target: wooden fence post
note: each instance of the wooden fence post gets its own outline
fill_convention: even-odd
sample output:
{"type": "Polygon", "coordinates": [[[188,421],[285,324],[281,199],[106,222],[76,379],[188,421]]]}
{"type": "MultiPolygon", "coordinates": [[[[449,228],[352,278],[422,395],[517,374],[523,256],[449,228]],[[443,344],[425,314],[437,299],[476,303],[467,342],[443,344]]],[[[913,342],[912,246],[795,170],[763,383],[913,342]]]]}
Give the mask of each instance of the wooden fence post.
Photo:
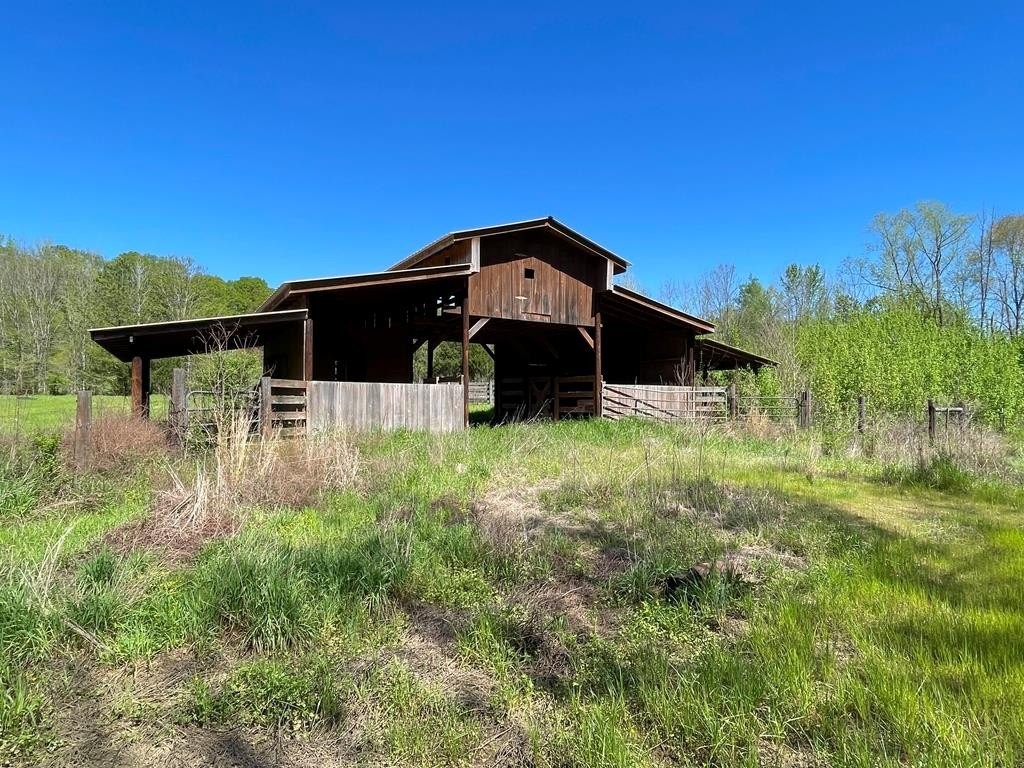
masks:
{"type": "Polygon", "coordinates": [[[172,382],[169,415],[169,423],[172,440],[175,444],[180,445],[184,444],[186,438],[187,424],[187,402],[186,373],[183,368],[174,368],[172,372],[172,382]]]}
{"type": "Polygon", "coordinates": [[[261,436],[266,439],[272,436],[272,394],[271,377],[265,376],[260,379],[260,399],[259,403],[260,423],[260,428],[261,436]]]}
{"type": "Polygon", "coordinates": [[[935,438],[936,428],[936,409],[934,401],[932,399],[928,399],[927,404],[927,419],[929,440],[933,442],[935,438]]]}
{"type": "Polygon", "coordinates": [[[87,390],[80,390],[77,395],[77,403],[75,427],[74,456],[76,468],[80,471],[88,469],[91,440],[92,405],[91,392],[87,390]]]}
{"type": "Polygon", "coordinates": [[[858,433],[863,434],[865,426],[865,396],[859,395],[857,401],[857,429],[858,433]]]}
{"type": "Polygon", "coordinates": [[[798,426],[802,428],[810,428],[812,424],[812,398],[810,390],[806,389],[801,391],[797,399],[797,416],[798,426]]]}
{"type": "Polygon", "coordinates": [[[734,420],[738,418],[739,414],[739,410],[736,386],[735,382],[731,382],[727,390],[727,405],[729,418],[734,420]]]}

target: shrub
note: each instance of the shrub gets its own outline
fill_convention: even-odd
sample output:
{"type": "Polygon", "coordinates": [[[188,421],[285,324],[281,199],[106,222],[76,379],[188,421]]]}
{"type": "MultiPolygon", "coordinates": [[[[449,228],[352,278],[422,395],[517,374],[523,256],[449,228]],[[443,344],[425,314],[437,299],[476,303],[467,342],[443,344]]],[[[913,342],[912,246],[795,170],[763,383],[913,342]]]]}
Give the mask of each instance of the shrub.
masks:
{"type": "MultiPolygon", "coordinates": [[[[161,425],[150,420],[121,415],[109,414],[93,419],[88,446],[88,469],[100,472],[118,472],[132,470],[142,463],[151,462],[166,456],[170,448],[166,432],[161,425]]],[[[70,464],[75,442],[75,430],[72,426],[65,433],[61,442],[66,462],[70,464]]]]}

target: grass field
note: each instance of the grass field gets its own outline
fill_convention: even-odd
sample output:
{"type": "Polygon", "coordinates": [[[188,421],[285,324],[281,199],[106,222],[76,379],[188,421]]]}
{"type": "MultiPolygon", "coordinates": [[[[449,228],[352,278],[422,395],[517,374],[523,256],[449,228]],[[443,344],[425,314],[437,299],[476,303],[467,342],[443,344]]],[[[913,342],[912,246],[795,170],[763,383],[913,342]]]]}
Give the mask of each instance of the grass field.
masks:
{"type": "MultiPolygon", "coordinates": [[[[0,395],[0,436],[14,434],[34,434],[61,430],[74,424],[77,402],[77,395],[0,395]]],[[[129,412],[130,404],[128,396],[94,395],[92,399],[94,416],[98,417],[107,414],[123,415],[129,412]]],[[[154,394],[151,398],[151,412],[158,418],[167,414],[166,396],[154,394]]]]}
{"type": "Polygon", "coordinates": [[[812,435],[773,439],[634,423],[564,423],[473,430],[443,438],[404,433],[356,437],[344,455],[353,467],[315,502],[243,504],[240,527],[210,536],[183,556],[126,534],[160,506],[158,491],[180,481],[193,459],[148,459],[132,471],[73,476],[46,446],[29,467],[8,468],[0,501],[0,678],[0,763],[75,765],[234,765],[811,766],[1010,766],[1024,761],[1024,530],[1024,495],[1013,462],[1000,478],[975,475],[944,459],[900,466],[822,455],[812,435]]]}

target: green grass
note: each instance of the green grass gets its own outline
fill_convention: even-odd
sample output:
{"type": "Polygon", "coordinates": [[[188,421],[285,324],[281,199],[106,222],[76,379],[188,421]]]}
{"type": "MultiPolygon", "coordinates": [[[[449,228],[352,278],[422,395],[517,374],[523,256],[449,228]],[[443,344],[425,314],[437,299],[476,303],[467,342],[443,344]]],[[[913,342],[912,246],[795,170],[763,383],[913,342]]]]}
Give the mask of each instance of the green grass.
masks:
{"type": "Polygon", "coordinates": [[[329,495],[316,508],[252,510],[239,537],[209,542],[192,562],[166,563],[156,553],[117,554],[96,543],[102,532],[140,515],[150,497],[144,483],[126,481],[120,498],[107,487],[90,503],[66,509],[46,509],[45,494],[18,496],[17,512],[0,517],[0,561],[8,564],[0,593],[0,758],[30,763],[46,750],[75,750],[62,725],[75,712],[54,665],[105,669],[109,683],[90,690],[124,739],[176,739],[184,759],[201,763],[200,742],[183,734],[238,729],[252,743],[283,729],[378,762],[401,765],[533,764],[539,766],[717,765],[1007,766],[1024,760],[1024,533],[1024,490],[1010,478],[979,477],[957,466],[887,467],[865,460],[823,456],[809,436],[776,441],[634,423],[565,422],[472,430],[443,438],[409,433],[363,435],[358,487],[329,495]],[[691,567],[717,560],[721,563],[704,578],[686,581],[691,567]],[[190,673],[161,678],[158,670],[183,658],[190,673]]]}
{"type": "MultiPolygon", "coordinates": [[[[77,395],[0,395],[0,435],[30,435],[42,432],[60,432],[74,425],[77,403],[77,395]]],[[[125,415],[130,411],[130,400],[127,396],[93,395],[92,402],[94,418],[107,414],[125,415]]],[[[155,393],[151,398],[151,412],[158,417],[167,413],[167,397],[155,393]]]]}

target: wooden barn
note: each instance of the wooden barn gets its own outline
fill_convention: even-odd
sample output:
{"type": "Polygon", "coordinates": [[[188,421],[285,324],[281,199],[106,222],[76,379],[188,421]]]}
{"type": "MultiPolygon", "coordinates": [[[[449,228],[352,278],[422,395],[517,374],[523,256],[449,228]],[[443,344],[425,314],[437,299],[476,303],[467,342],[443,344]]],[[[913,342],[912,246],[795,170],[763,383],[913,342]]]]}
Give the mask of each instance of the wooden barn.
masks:
{"type": "Polygon", "coordinates": [[[557,419],[579,414],[611,417],[653,409],[702,411],[703,388],[695,387],[700,372],[772,364],[770,360],[714,341],[713,324],[616,284],[614,278],[627,270],[628,261],[550,217],[449,233],[382,272],[291,281],[282,284],[254,314],[91,330],[92,339],[123,361],[132,363],[132,402],[137,413],[148,413],[150,360],[207,352],[213,336],[222,344],[262,348],[265,374],[289,398],[307,396],[306,429],[344,424],[452,429],[469,423],[469,344],[480,344],[494,360],[495,419],[548,417],[557,419]],[[462,344],[462,382],[433,383],[433,351],[444,340],[462,344]],[[413,355],[426,344],[428,365],[426,382],[413,382],[413,355]]]}

